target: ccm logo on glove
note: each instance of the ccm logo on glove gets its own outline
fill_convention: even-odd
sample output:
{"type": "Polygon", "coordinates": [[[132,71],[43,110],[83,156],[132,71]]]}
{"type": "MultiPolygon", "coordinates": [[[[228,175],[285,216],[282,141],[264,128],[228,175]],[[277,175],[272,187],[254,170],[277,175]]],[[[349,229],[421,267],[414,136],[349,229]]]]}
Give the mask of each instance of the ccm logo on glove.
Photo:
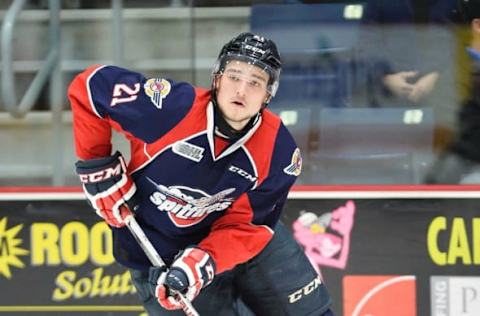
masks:
{"type": "Polygon", "coordinates": [[[122,163],[120,160],[117,165],[113,167],[86,174],[79,174],[79,177],[82,183],[95,183],[103,181],[108,179],[114,176],[119,176],[122,172],[122,163]]]}
{"type": "Polygon", "coordinates": [[[125,226],[125,219],[131,214],[131,210],[135,210],[138,206],[134,199],[134,195],[136,191],[136,186],[129,174],[124,160],[121,153],[117,152],[113,155],[108,157],[79,161],[76,164],[76,171],[82,183],[85,194],[90,204],[96,211],[110,226],[117,227],[121,227],[125,226]]]}

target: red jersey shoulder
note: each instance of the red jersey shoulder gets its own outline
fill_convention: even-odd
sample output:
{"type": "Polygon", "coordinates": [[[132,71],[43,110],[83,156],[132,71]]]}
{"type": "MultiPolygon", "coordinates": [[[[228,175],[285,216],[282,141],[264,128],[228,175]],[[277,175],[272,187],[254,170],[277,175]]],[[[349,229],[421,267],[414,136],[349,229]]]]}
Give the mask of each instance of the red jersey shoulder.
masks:
{"type": "Polygon", "coordinates": [[[262,123],[251,139],[246,143],[246,147],[257,167],[259,176],[259,182],[272,174],[278,174],[286,168],[288,172],[283,173],[287,175],[296,175],[299,166],[292,168],[292,159],[300,160],[292,157],[299,157],[300,153],[292,136],[279,117],[267,109],[262,112],[262,123]],[[289,171],[291,169],[294,171],[289,171]]]}

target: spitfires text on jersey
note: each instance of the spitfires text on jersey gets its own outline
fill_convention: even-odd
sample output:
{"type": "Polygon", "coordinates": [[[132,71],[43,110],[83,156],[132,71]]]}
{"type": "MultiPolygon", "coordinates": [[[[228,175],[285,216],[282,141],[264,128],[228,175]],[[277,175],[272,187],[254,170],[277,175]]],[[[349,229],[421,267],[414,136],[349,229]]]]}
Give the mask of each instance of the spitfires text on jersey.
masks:
{"type": "Polygon", "coordinates": [[[218,211],[222,211],[228,208],[233,202],[233,198],[227,198],[227,196],[235,191],[235,188],[229,188],[211,196],[200,190],[190,188],[183,186],[172,186],[168,187],[156,184],[153,180],[149,179],[156,187],[158,191],[154,192],[150,197],[150,201],[157,206],[158,210],[167,212],[173,223],[178,227],[186,227],[196,224],[201,221],[212,212],[218,211]]]}

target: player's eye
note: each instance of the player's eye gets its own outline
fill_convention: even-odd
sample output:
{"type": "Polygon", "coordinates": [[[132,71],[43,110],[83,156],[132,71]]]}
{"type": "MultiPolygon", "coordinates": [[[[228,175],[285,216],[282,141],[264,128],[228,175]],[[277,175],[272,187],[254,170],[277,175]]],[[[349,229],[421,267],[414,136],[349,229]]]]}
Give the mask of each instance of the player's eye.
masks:
{"type": "Polygon", "coordinates": [[[250,86],[255,87],[260,87],[261,85],[261,83],[259,81],[255,80],[251,80],[248,82],[250,86]]]}
{"type": "Polygon", "coordinates": [[[238,75],[231,73],[227,75],[227,78],[233,81],[239,81],[240,79],[240,77],[238,75]]]}

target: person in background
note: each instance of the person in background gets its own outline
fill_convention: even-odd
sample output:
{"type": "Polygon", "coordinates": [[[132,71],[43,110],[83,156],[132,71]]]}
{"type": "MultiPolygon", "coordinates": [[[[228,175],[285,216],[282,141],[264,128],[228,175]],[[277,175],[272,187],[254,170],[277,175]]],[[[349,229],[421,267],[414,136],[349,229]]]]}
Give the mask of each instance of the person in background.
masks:
{"type": "Polygon", "coordinates": [[[368,0],[366,3],[359,49],[368,65],[367,91],[370,105],[379,107],[392,106],[414,106],[429,103],[437,103],[432,96],[439,93],[439,81],[445,68],[448,52],[441,51],[431,46],[430,42],[435,41],[437,45],[442,45],[443,41],[449,41],[445,38],[447,33],[441,27],[447,20],[456,0],[401,0],[397,1],[379,0],[368,0]]]}
{"type": "Polygon", "coordinates": [[[458,0],[456,12],[456,21],[469,29],[469,42],[466,51],[471,60],[470,83],[468,86],[468,95],[458,115],[458,130],[451,143],[435,162],[426,177],[425,182],[429,184],[455,184],[480,183],[480,0],[458,0]]]}
{"type": "Polygon", "coordinates": [[[181,304],[171,290],[182,292],[201,315],[305,315],[334,315],[330,309],[331,299],[323,282],[291,234],[279,220],[289,191],[301,171],[302,163],[300,152],[291,135],[279,118],[266,108],[278,89],[281,66],[280,55],[274,42],[257,34],[241,33],[223,46],[213,70],[213,78],[210,90],[163,78],[146,78],[141,74],[114,66],[92,66],[77,76],[69,86],[68,95],[72,107],[74,134],[77,156],[76,168],[89,203],[112,228],[115,259],[129,269],[143,305],[150,315],[182,315],[181,304]],[[125,225],[125,219],[132,213],[168,267],[154,268],[125,225]],[[125,135],[131,145],[131,159],[128,165],[120,152],[112,153],[111,128],[125,135]]]}

